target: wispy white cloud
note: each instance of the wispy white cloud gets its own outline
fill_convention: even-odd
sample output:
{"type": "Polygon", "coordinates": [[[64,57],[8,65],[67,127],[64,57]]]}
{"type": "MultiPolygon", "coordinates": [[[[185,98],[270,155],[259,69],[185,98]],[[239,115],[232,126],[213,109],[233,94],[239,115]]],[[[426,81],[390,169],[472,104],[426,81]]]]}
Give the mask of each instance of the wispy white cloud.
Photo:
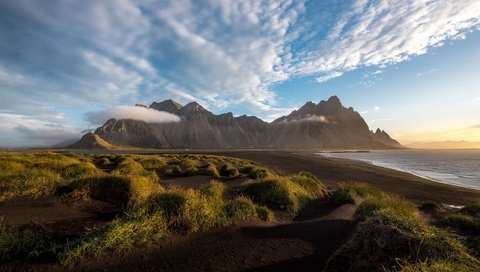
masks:
{"type": "Polygon", "coordinates": [[[382,108],[379,106],[375,106],[374,109],[374,111],[378,111],[382,108]]]}
{"type": "Polygon", "coordinates": [[[419,73],[418,72],[417,77],[428,75],[436,72],[438,70],[434,68],[425,72],[419,73]]]}
{"type": "Polygon", "coordinates": [[[211,110],[222,110],[228,107],[245,108],[245,113],[255,114],[267,120],[271,120],[290,111],[294,105],[279,107],[276,94],[271,88],[275,84],[289,79],[311,76],[321,83],[361,67],[373,67],[369,79],[356,84],[363,87],[372,86],[383,69],[388,66],[428,52],[431,47],[443,45],[446,41],[465,38],[467,33],[480,27],[480,2],[476,0],[417,0],[395,1],[352,0],[333,12],[327,9],[318,14],[311,8],[323,1],[264,0],[236,1],[232,0],[210,1],[176,0],[146,1],[121,0],[101,1],[69,1],[53,0],[48,2],[28,1],[7,1],[1,4],[1,23],[2,45],[16,59],[0,58],[0,107],[27,116],[35,116],[34,107],[39,103],[51,103],[58,107],[76,107],[88,111],[120,104],[149,103],[153,100],[172,98],[185,102],[196,100],[211,110]],[[21,33],[33,33],[29,37],[21,33]]]}
{"type": "Polygon", "coordinates": [[[337,27],[332,29],[329,39],[319,41],[316,50],[298,54],[294,60],[289,66],[291,73],[300,75],[334,71],[347,71],[366,66],[378,66],[382,67],[404,61],[414,56],[425,54],[431,46],[440,46],[445,40],[465,38],[465,33],[480,25],[480,2],[475,0],[445,1],[416,0],[400,1],[365,1],[354,1],[356,6],[342,16],[337,23],[337,27]]]}
{"type": "Polygon", "coordinates": [[[167,112],[159,111],[152,109],[138,106],[134,106],[119,105],[110,108],[106,110],[95,112],[90,112],[86,114],[86,118],[89,123],[98,125],[105,123],[109,119],[113,118],[118,119],[130,119],[143,121],[149,123],[160,123],[179,122],[181,118],[176,115],[167,112]]]}
{"type": "Polygon", "coordinates": [[[316,81],[319,83],[325,82],[331,79],[339,77],[343,75],[343,72],[335,71],[332,72],[327,74],[316,78],[316,81]]]}
{"type": "Polygon", "coordinates": [[[334,123],[336,122],[331,122],[328,118],[322,115],[307,115],[306,117],[298,119],[288,120],[289,121],[285,120],[282,121],[286,123],[289,122],[310,122],[329,123],[334,123]]]}
{"type": "Polygon", "coordinates": [[[60,142],[64,140],[78,138],[81,136],[80,131],[77,129],[64,123],[64,113],[46,114],[35,117],[7,112],[0,112],[0,131],[2,132],[0,135],[0,146],[49,146],[60,142]]]}

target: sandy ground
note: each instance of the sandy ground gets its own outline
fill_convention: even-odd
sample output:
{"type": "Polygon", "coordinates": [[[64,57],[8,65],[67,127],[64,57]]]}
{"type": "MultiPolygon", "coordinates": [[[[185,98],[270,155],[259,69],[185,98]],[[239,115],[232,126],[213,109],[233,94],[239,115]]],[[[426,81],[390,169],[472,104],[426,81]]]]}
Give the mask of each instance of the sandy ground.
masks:
{"type": "Polygon", "coordinates": [[[398,194],[417,202],[432,201],[448,204],[456,204],[460,205],[472,202],[480,203],[480,190],[471,189],[440,183],[426,179],[407,173],[391,169],[376,166],[363,162],[344,159],[320,157],[310,152],[291,152],[269,151],[255,152],[257,151],[224,151],[213,153],[216,154],[246,159],[253,160],[275,168],[286,174],[292,174],[302,171],[307,171],[311,172],[328,185],[335,186],[342,182],[363,182],[372,184],[386,191],[398,194]]]}
{"type": "MultiPolygon", "coordinates": [[[[87,260],[74,267],[69,268],[48,264],[14,263],[4,267],[0,266],[0,271],[64,271],[68,270],[79,271],[321,271],[329,258],[351,235],[354,225],[351,219],[356,207],[352,205],[345,205],[335,208],[325,204],[325,200],[318,200],[310,203],[297,217],[270,223],[258,221],[243,222],[231,227],[183,237],[173,237],[161,242],[158,246],[147,249],[140,249],[124,255],[116,255],[94,260],[87,260]]],[[[370,183],[390,192],[397,193],[418,202],[430,200],[450,204],[462,204],[473,201],[480,203],[480,191],[437,183],[406,173],[349,160],[322,158],[307,152],[251,151],[210,151],[209,153],[253,160],[268,166],[273,167],[286,174],[292,174],[302,171],[310,171],[329,186],[334,187],[340,182],[353,182],[360,181],[370,183]]],[[[174,184],[186,187],[197,187],[201,184],[210,181],[209,177],[164,180],[164,184],[174,184]]],[[[83,208],[79,209],[54,202],[54,205],[63,205],[77,216],[89,218],[89,212],[83,208]]],[[[14,202],[0,208],[0,212],[19,204],[14,202]]],[[[232,179],[232,187],[242,182],[238,179],[232,179]]],[[[48,210],[39,207],[40,214],[48,210]]],[[[48,220],[48,214],[43,220],[48,220]]]]}

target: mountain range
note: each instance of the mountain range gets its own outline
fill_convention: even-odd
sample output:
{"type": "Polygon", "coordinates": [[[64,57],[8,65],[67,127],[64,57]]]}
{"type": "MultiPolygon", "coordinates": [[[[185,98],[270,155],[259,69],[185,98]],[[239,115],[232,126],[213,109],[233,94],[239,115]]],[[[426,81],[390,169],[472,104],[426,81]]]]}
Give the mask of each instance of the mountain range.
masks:
{"type": "MultiPolygon", "coordinates": [[[[159,103],[153,102],[149,108],[174,114],[180,117],[180,122],[160,123],[148,123],[139,120],[125,119],[118,120],[110,119],[93,133],[88,133],[78,142],[68,147],[73,148],[108,148],[115,145],[148,148],[260,148],[283,149],[290,148],[294,149],[313,148],[323,149],[327,148],[338,149],[382,149],[403,148],[399,143],[382,130],[371,131],[361,115],[351,107],[347,108],[343,106],[337,96],[332,96],[326,101],[322,100],[317,104],[309,101],[299,109],[268,123],[254,116],[241,115],[235,118],[231,112],[217,115],[209,111],[196,102],[191,102],[184,106],[171,99],[159,103]]],[[[137,107],[146,107],[137,103],[137,107]]]]}

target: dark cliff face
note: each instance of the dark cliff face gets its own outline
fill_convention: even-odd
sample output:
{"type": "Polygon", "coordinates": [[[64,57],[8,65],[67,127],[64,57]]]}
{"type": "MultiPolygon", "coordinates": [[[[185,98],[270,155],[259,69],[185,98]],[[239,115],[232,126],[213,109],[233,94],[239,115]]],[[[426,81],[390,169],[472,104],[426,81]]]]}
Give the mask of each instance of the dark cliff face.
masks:
{"type": "Polygon", "coordinates": [[[326,101],[322,101],[318,104],[309,102],[299,109],[270,123],[265,122],[254,116],[244,116],[234,117],[232,113],[216,115],[210,112],[194,101],[184,106],[172,100],[168,100],[158,103],[154,102],[150,107],[157,110],[170,112],[179,116],[182,121],[174,123],[150,124],[142,121],[109,119],[103,126],[98,128],[95,133],[110,143],[118,145],[165,148],[358,148],[381,149],[401,146],[386,134],[380,136],[370,131],[368,126],[360,115],[351,108],[344,108],[337,96],[333,96],[326,101]]]}

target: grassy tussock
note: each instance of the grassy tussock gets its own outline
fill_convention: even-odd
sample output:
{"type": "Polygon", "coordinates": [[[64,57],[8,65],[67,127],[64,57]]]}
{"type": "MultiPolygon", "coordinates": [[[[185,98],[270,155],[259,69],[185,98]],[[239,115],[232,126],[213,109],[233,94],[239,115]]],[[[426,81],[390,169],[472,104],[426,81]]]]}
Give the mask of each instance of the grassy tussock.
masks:
{"type": "Polygon", "coordinates": [[[332,204],[336,205],[349,204],[356,204],[359,199],[371,198],[375,197],[376,198],[381,198],[383,194],[379,189],[373,186],[366,184],[361,183],[349,184],[343,183],[339,185],[337,190],[332,194],[331,199],[332,204]]]}
{"type": "Polygon", "coordinates": [[[411,269],[419,269],[426,266],[441,265],[445,267],[465,267],[471,269],[480,269],[480,261],[469,255],[464,246],[447,233],[429,225],[420,215],[414,204],[397,196],[384,193],[380,195],[375,191],[369,190],[362,196],[367,198],[358,207],[354,217],[359,223],[351,239],[329,260],[328,269],[333,270],[348,269],[358,271],[377,271],[381,270],[396,271],[403,269],[410,269],[409,271],[423,271],[411,269]]]}
{"type": "Polygon", "coordinates": [[[77,180],[65,186],[58,189],[59,194],[66,194],[72,197],[76,198],[80,197],[86,199],[90,198],[115,204],[124,207],[137,204],[147,199],[151,195],[162,191],[163,189],[159,184],[153,181],[150,178],[141,176],[114,176],[107,175],[99,177],[93,177],[77,180]]]}
{"type": "Polygon", "coordinates": [[[67,246],[59,255],[60,262],[65,265],[70,265],[79,261],[87,256],[98,257],[103,255],[108,252],[117,253],[128,251],[135,247],[148,245],[158,241],[168,235],[167,226],[166,222],[161,214],[155,214],[147,218],[135,219],[130,218],[120,219],[116,219],[97,230],[92,231],[82,238],[67,246]]]}
{"type": "Polygon", "coordinates": [[[22,258],[33,257],[43,254],[52,254],[54,250],[55,245],[51,236],[41,225],[33,224],[27,224],[29,225],[17,226],[8,226],[0,225],[0,263],[22,258]]]}
{"type": "Polygon", "coordinates": [[[162,213],[165,218],[169,230],[173,232],[184,234],[205,230],[225,224],[225,219],[218,204],[210,201],[196,190],[190,189],[185,190],[183,189],[172,188],[165,192],[155,195],[145,202],[138,206],[135,210],[131,211],[134,217],[138,218],[150,216],[154,214],[162,213]]]}
{"type": "Polygon", "coordinates": [[[155,170],[163,167],[167,165],[168,163],[167,159],[163,157],[159,156],[142,156],[136,160],[142,165],[142,166],[144,169],[151,170],[155,170]]]}
{"type": "Polygon", "coordinates": [[[124,157],[119,160],[116,167],[115,168],[112,172],[112,174],[117,175],[143,175],[147,173],[148,173],[142,166],[142,165],[131,158],[127,157],[124,157]]]}
{"type": "Polygon", "coordinates": [[[255,204],[248,198],[242,196],[238,196],[232,201],[226,205],[225,206],[225,211],[228,217],[235,220],[249,220],[253,218],[257,217],[257,213],[255,204]]]}
{"type": "Polygon", "coordinates": [[[480,233],[480,219],[470,216],[463,214],[447,214],[440,220],[440,224],[458,229],[462,231],[473,233],[480,233]]]}
{"type": "Polygon", "coordinates": [[[223,201],[223,196],[226,189],[224,184],[213,180],[210,183],[202,185],[199,190],[200,190],[200,193],[208,199],[215,202],[220,203],[223,201]]]}
{"type": "Polygon", "coordinates": [[[180,165],[181,171],[182,169],[182,174],[186,176],[190,176],[197,175],[199,171],[198,169],[199,163],[195,160],[189,159],[185,159],[180,165]]]}
{"type": "Polygon", "coordinates": [[[208,163],[206,167],[206,171],[207,175],[217,178],[221,177],[221,176],[216,166],[212,163],[208,163]]]}
{"type": "Polygon", "coordinates": [[[173,176],[180,175],[182,174],[182,170],[181,167],[177,164],[172,164],[165,168],[164,173],[164,174],[168,176],[173,176]]]}
{"type": "Polygon", "coordinates": [[[240,172],[247,175],[248,178],[255,179],[262,179],[275,176],[272,172],[265,168],[254,165],[248,165],[248,166],[241,168],[240,172]]]}
{"type": "Polygon", "coordinates": [[[266,207],[264,206],[257,206],[256,208],[256,212],[258,216],[258,218],[264,221],[268,222],[272,222],[274,219],[274,215],[272,211],[266,207]]]}
{"type": "Polygon", "coordinates": [[[239,173],[238,169],[234,167],[231,163],[224,163],[220,170],[221,175],[227,177],[235,177],[239,176],[240,173],[239,173]]]}
{"type": "Polygon", "coordinates": [[[258,215],[262,219],[268,221],[273,219],[273,213],[265,207],[257,207],[249,198],[239,197],[225,203],[223,195],[224,190],[223,185],[217,182],[212,182],[199,190],[175,188],[173,187],[163,192],[152,195],[145,201],[135,206],[131,206],[126,212],[124,217],[115,220],[101,228],[91,232],[65,249],[60,258],[63,264],[72,264],[87,256],[97,257],[110,252],[126,252],[136,247],[151,244],[173,234],[186,234],[229,225],[235,221],[252,219],[258,215]]]}
{"type": "Polygon", "coordinates": [[[102,172],[93,165],[88,159],[49,153],[41,154],[5,153],[0,153],[0,190],[2,193],[0,196],[0,201],[2,201],[16,197],[39,197],[52,194],[58,186],[64,182],[64,180],[100,175],[102,172]]]}
{"type": "Polygon", "coordinates": [[[326,192],[323,184],[315,178],[312,178],[304,174],[300,174],[290,178],[284,177],[274,177],[265,179],[261,179],[253,181],[248,181],[242,185],[240,192],[249,197],[256,203],[274,208],[293,212],[297,212],[301,209],[311,200],[321,196],[326,192]]]}
{"type": "Polygon", "coordinates": [[[480,205],[478,204],[470,204],[468,205],[467,205],[463,208],[462,208],[460,212],[464,214],[470,215],[475,217],[480,218],[480,205]]]}

